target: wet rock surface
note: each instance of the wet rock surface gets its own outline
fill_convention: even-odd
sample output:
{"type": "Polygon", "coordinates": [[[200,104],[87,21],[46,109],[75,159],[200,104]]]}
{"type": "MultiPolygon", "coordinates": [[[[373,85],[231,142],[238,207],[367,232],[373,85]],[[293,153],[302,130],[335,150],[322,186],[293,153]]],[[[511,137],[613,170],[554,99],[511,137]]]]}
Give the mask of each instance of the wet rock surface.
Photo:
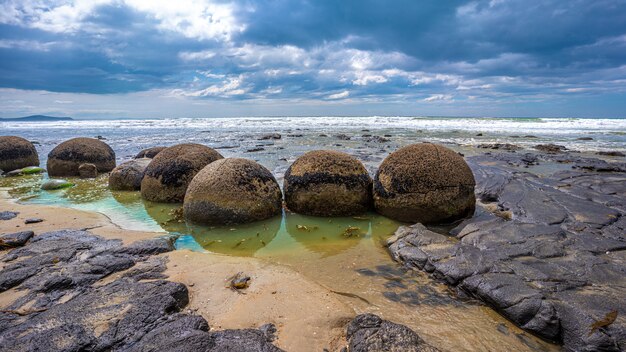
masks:
{"type": "Polygon", "coordinates": [[[399,352],[435,352],[439,350],[427,344],[413,331],[406,326],[397,324],[383,319],[373,314],[364,314],[357,316],[347,327],[348,351],[353,352],[376,352],[380,351],[399,352]]]}
{"type": "Polygon", "coordinates": [[[480,144],[476,146],[477,148],[486,149],[502,150],[513,151],[519,150],[523,149],[523,148],[517,145],[508,143],[487,143],[483,144],[480,144]]]}
{"type": "Polygon", "coordinates": [[[490,305],[519,326],[549,340],[559,342],[569,351],[618,351],[626,349],[626,219],[626,170],[622,164],[610,164],[598,159],[575,157],[566,153],[560,156],[505,154],[488,154],[467,158],[477,180],[477,195],[484,203],[472,219],[465,220],[450,232],[456,237],[434,233],[420,224],[400,228],[388,243],[392,257],[409,267],[426,271],[457,289],[490,305]],[[538,176],[521,168],[532,170],[534,164],[557,160],[571,164],[571,170],[556,170],[548,176],[538,176]],[[612,323],[600,324],[607,314],[617,311],[617,317],[612,323]],[[523,159],[535,159],[533,164],[523,159]]]}
{"type": "Polygon", "coordinates": [[[156,350],[179,351],[281,351],[270,343],[272,337],[265,331],[255,329],[210,331],[207,322],[200,316],[179,313],[189,302],[189,293],[183,284],[163,280],[166,259],[154,255],[173,250],[172,240],[165,238],[150,239],[123,246],[120,240],[107,240],[84,231],[62,230],[42,234],[32,238],[25,247],[0,252],[3,268],[0,272],[0,293],[11,289],[20,291],[14,301],[0,310],[0,345],[3,351],[152,351],[156,350]],[[117,272],[115,280],[100,280],[117,272]]]}
{"type": "Polygon", "coordinates": [[[0,235],[0,249],[16,247],[22,246],[35,234],[31,231],[23,231],[21,232],[5,234],[0,235]]]}

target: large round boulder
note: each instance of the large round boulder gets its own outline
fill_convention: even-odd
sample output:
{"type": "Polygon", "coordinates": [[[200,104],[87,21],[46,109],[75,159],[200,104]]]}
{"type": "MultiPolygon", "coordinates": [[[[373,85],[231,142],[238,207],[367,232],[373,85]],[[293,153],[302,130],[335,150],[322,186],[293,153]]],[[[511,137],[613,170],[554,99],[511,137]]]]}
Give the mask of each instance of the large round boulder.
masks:
{"type": "Polygon", "coordinates": [[[246,223],[270,218],[281,213],[282,207],[282,193],[276,180],[269,170],[254,161],[240,158],[227,158],[212,163],[199,172],[190,184],[185,197],[184,206],[184,214],[186,219],[196,223],[213,225],[224,224],[246,223]]]}
{"type": "Polygon", "coordinates": [[[145,174],[141,183],[141,194],[144,199],[155,202],[168,203],[178,203],[183,202],[188,185],[197,173],[207,165],[224,157],[216,151],[203,145],[197,144],[180,144],[167,148],[162,151],[153,159],[145,170],[145,174]]]}
{"type": "Polygon", "coordinates": [[[376,175],[374,182],[374,204],[376,209],[380,214],[396,220],[414,223],[445,223],[464,217],[473,213],[475,206],[475,197],[474,193],[475,181],[472,171],[461,156],[453,151],[442,146],[429,143],[424,143],[406,146],[390,154],[382,163],[376,175]]]}
{"type": "Polygon", "coordinates": [[[109,175],[109,186],[111,190],[140,191],[142,181],[147,167],[152,160],[148,158],[140,158],[138,159],[134,159],[123,163],[117,166],[109,175]]]}
{"type": "Polygon", "coordinates": [[[103,173],[111,171],[116,166],[115,157],[115,153],[109,145],[97,139],[89,138],[75,138],[64,142],[55,147],[48,155],[47,169],[50,176],[55,177],[59,176],[63,177],[80,175],[79,168],[81,164],[92,164],[96,166],[98,173],[103,173]]]}
{"type": "Polygon", "coordinates": [[[302,214],[318,216],[347,216],[360,214],[366,212],[371,206],[371,196],[372,180],[362,163],[352,156],[342,152],[326,150],[318,150],[306,153],[297,159],[288,169],[284,178],[284,188],[286,205],[292,211],[302,214]]]}
{"type": "Polygon", "coordinates": [[[39,166],[39,161],[38,154],[33,144],[27,140],[16,136],[0,136],[0,171],[8,172],[30,166],[39,166]]]}

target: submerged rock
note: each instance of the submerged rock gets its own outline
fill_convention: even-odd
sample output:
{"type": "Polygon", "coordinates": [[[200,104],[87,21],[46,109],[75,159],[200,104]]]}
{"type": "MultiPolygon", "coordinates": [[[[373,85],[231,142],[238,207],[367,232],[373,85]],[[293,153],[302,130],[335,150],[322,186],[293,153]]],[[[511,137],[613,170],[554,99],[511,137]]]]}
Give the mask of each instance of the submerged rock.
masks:
{"type": "Polygon", "coordinates": [[[185,218],[193,222],[204,224],[221,224],[244,223],[266,219],[278,215],[282,210],[282,193],[276,180],[269,170],[254,161],[240,158],[228,158],[213,162],[199,172],[190,184],[185,196],[184,207],[185,218]]]}
{"type": "Polygon", "coordinates": [[[203,145],[197,144],[180,144],[168,148],[159,153],[150,163],[145,170],[145,174],[141,183],[141,194],[144,199],[155,202],[170,203],[178,203],[183,201],[188,185],[197,173],[207,165],[224,157],[216,151],[203,145]]]}
{"type": "Polygon", "coordinates": [[[97,172],[104,173],[111,171],[115,166],[115,152],[105,143],[99,140],[90,138],[75,138],[64,142],[55,147],[49,154],[47,165],[48,174],[52,177],[57,177],[80,176],[79,166],[83,164],[92,164],[96,166],[97,172]]]}
{"type": "MultiPolygon", "coordinates": [[[[618,315],[616,321],[596,329],[592,328],[610,312],[619,311],[626,305],[621,283],[626,281],[626,258],[623,254],[626,249],[626,172],[601,173],[586,171],[561,171],[549,176],[539,177],[529,173],[521,173],[512,163],[523,156],[509,153],[505,155],[482,155],[468,159],[477,179],[477,193],[483,201],[488,203],[478,215],[463,222],[450,232],[457,238],[432,232],[420,224],[400,228],[388,243],[393,258],[409,267],[428,272],[464,293],[481,300],[524,329],[552,341],[562,342],[567,351],[619,351],[626,349],[626,321],[618,315]]],[[[571,158],[574,163],[592,163],[592,159],[587,160],[571,158]]]]}
{"type": "Polygon", "coordinates": [[[38,154],[33,144],[27,140],[16,136],[0,136],[0,170],[7,172],[7,173],[17,169],[21,169],[30,166],[35,166],[39,165],[39,161],[38,154]]]}
{"type": "Polygon", "coordinates": [[[285,201],[288,208],[297,213],[319,216],[347,216],[361,214],[371,208],[372,202],[371,191],[372,181],[367,171],[361,162],[348,154],[336,151],[320,150],[309,152],[298,158],[288,169],[285,174],[283,187],[285,194],[285,201]]]}
{"type": "Polygon", "coordinates": [[[453,151],[442,146],[428,143],[423,143],[403,147],[392,153],[385,159],[379,168],[374,181],[374,204],[377,211],[383,215],[396,220],[408,222],[436,223],[452,221],[473,214],[475,202],[474,189],[475,183],[473,174],[462,157],[453,151]]]}
{"type": "Polygon", "coordinates": [[[258,139],[260,140],[278,140],[282,138],[282,136],[278,133],[271,133],[273,134],[268,134],[263,136],[258,139]]]}
{"type": "Polygon", "coordinates": [[[109,187],[114,190],[137,191],[141,189],[141,184],[147,167],[152,160],[148,158],[138,158],[123,163],[117,166],[109,175],[109,187]]]}
{"type": "Polygon", "coordinates": [[[145,149],[139,152],[134,158],[135,159],[147,158],[152,159],[157,156],[160,152],[166,149],[168,147],[164,147],[160,146],[158,147],[154,147],[145,149]]]}
{"type": "Polygon", "coordinates": [[[37,174],[44,173],[45,169],[38,167],[34,166],[31,166],[20,169],[17,169],[9,172],[4,176],[9,177],[13,177],[20,176],[37,174]]]}
{"type": "Polygon", "coordinates": [[[74,184],[68,181],[59,179],[52,179],[45,182],[41,185],[41,189],[44,190],[55,190],[73,187],[75,185],[74,184]]]}
{"type": "Polygon", "coordinates": [[[615,151],[601,151],[596,153],[598,155],[609,156],[624,157],[626,156],[623,152],[615,151]]]}
{"type": "Polygon", "coordinates": [[[486,143],[484,144],[480,144],[475,147],[479,148],[486,149],[503,150],[512,151],[522,150],[523,148],[517,145],[508,143],[486,143]]]}
{"type": "Polygon", "coordinates": [[[380,352],[384,351],[397,352],[437,352],[439,350],[429,345],[418,335],[408,327],[385,320],[373,314],[361,314],[351,321],[347,328],[348,351],[353,352],[380,352]]]}

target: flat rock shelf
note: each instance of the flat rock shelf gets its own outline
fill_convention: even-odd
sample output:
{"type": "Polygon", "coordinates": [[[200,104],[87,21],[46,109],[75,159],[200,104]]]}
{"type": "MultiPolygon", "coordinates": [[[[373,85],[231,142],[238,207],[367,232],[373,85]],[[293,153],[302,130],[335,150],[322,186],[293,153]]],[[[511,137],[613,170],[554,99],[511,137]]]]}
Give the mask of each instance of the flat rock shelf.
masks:
{"type": "Polygon", "coordinates": [[[601,160],[568,155],[557,156],[515,153],[488,154],[467,158],[477,179],[477,194],[486,210],[461,223],[450,232],[453,236],[435,233],[420,224],[400,227],[388,242],[389,250],[394,259],[408,267],[428,272],[452,286],[462,295],[468,295],[484,302],[524,329],[544,338],[562,344],[566,351],[621,351],[626,349],[626,226],[626,164],[620,163],[608,164],[601,160]],[[539,176],[525,171],[527,167],[547,160],[571,165],[570,169],[539,176]]]}
{"type": "Polygon", "coordinates": [[[185,285],[165,280],[166,259],[156,255],[174,250],[172,238],[158,238],[140,241],[126,246],[119,240],[104,239],[84,231],[62,230],[40,234],[33,238],[26,246],[3,252],[0,256],[3,268],[0,272],[0,292],[15,289],[20,289],[20,297],[0,312],[0,349],[4,351],[157,351],[281,351],[271,343],[274,329],[270,326],[254,329],[211,331],[205,319],[200,316],[181,312],[189,302],[189,294],[185,285]],[[114,279],[110,279],[114,273],[118,273],[114,279]]]}

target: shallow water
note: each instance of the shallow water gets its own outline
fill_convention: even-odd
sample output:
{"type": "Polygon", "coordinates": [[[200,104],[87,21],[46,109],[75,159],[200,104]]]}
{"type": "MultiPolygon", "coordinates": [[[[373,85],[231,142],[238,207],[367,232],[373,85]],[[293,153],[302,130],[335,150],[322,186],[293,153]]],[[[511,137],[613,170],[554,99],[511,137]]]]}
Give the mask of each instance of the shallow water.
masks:
{"type": "Polygon", "coordinates": [[[490,309],[471,301],[459,299],[448,287],[433,280],[421,272],[405,271],[392,261],[382,243],[402,224],[373,213],[341,218],[323,218],[306,216],[285,212],[280,216],[251,224],[221,227],[210,227],[188,224],[180,217],[182,205],[158,204],[142,200],[138,192],[113,192],[108,189],[106,174],[94,180],[68,179],[77,185],[72,188],[50,192],[39,190],[40,184],[46,180],[45,174],[12,178],[0,178],[0,187],[7,189],[10,195],[25,203],[64,206],[103,213],[125,229],[153,231],[180,235],[175,246],[198,251],[220,253],[235,256],[249,256],[288,266],[327,288],[358,312],[373,312],[393,321],[413,328],[428,342],[444,350],[466,351],[487,350],[557,350],[556,346],[544,342],[520,330],[490,309]]]}

